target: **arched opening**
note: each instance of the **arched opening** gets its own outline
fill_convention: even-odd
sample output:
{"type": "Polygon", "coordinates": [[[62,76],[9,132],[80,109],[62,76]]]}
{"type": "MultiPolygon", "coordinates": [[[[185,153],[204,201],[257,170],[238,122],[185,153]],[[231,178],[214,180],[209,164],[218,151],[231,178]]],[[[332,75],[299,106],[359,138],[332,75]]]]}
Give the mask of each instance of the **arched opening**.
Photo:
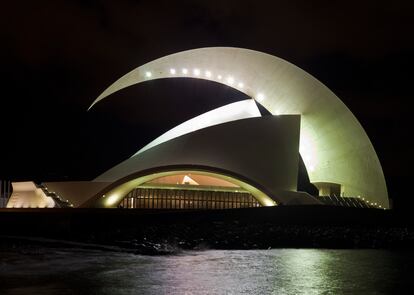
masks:
{"type": "Polygon", "coordinates": [[[240,186],[223,179],[208,175],[188,172],[165,176],[162,176],[142,184],[131,191],[123,198],[118,206],[122,208],[147,209],[226,209],[243,208],[260,207],[262,206],[258,201],[251,193],[240,186]]]}
{"type": "Polygon", "coordinates": [[[104,207],[137,208],[135,209],[221,209],[248,208],[266,206],[275,206],[276,202],[260,190],[245,182],[230,176],[211,172],[194,170],[175,170],[155,173],[139,177],[128,181],[118,186],[102,196],[102,199],[104,207]]]}

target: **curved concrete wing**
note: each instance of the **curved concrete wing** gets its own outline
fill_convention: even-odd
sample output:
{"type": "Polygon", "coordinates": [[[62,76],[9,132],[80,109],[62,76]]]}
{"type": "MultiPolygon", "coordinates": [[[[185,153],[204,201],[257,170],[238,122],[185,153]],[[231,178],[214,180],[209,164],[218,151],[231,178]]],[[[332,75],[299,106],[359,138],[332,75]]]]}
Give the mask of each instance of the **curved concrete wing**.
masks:
{"type": "Polygon", "coordinates": [[[260,112],[256,104],[253,100],[249,99],[229,104],[218,108],[200,115],[182,123],[166,132],[145,146],[133,155],[133,157],[159,144],[188,133],[204,128],[219,124],[241,119],[257,117],[261,116],[260,112]]]}
{"type": "Polygon", "coordinates": [[[340,184],[343,196],[360,196],[389,209],[388,195],[383,173],[379,160],[369,139],[359,122],[337,96],[324,85],[309,74],[289,62],[268,54],[247,49],[220,47],[212,47],[185,51],[163,57],[139,67],[123,76],[108,88],[95,100],[91,106],[111,94],[126,87],[148,80],[163,78],[184,77],[198,78],[215,81],[237,89],[256,99],[273,114],[301,114],[300,152],[308,171],[311,183],[329,183],[340,184]]]}

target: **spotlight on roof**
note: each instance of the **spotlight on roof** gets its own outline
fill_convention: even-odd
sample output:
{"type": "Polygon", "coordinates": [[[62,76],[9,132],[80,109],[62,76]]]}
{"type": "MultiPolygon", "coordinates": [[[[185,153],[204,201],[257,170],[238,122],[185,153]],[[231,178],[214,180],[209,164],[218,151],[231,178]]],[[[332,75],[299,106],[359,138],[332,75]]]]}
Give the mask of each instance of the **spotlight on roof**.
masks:
{"type": "Polygon", "coordinates": [[[240,82],[239,84],[238,82],[238,87],[242,89],[244,88],[244,84],[240,82]]]}
{"type": "Polygon", "coordinates": [[[199,76],[200,74],[200,70],[198,69],[194,69],[193,71],[194,75],[199,76]]]}
{"type": "Polygon", "coordinates": [[[189,71],[185,68],[183,68],[182,71],[183,74],[187,74],[188,72],[189,71]]]}
{"type": "Polygon", "coordinates": [[[234,78],[232,77],[228,77],[227,79],[227,83],[231,85],[234,83],[234,78]]]}
{"type": "Polygon", "coordinates": [[[219,75],[217,76],[218,80],[221,80],[223,78],[221,77],[223,76],[219,75]]]}
{"type": "Polygon", "coordinates": [[[205,76],[209,78],[211,77],[211,72],[209,71],[205,71],[205,76]]]}
{"type": "Polygon", "coordinates": [[[152,76],[152,73],[150,71],[146,71],[148,72],[145,72],[145,76],[148,78],[152,76]]]}
{"type": "Polygon", "coordinates": [[[176,70],[173,68],[170,69],[170,74],[174,74],[172,75],[176,74],[176,70]]]}

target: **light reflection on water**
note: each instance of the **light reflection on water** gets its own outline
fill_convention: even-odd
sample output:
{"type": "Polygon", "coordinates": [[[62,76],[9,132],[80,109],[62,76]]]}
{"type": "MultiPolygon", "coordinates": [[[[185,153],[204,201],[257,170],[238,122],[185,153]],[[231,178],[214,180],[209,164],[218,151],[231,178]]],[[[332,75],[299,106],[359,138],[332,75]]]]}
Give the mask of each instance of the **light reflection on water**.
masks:
{"type": "Polygon", "coordinates": [[[226,250],[190,251],[170,256],[148,256],[77,249],[53,249],[43,248],[34,250],[17,250],[0,252],[0,294],[394,294],[405,288],[412,291],[413,285],[408,275],[414,266],[414,253],[377,250],[333,250],[299,249],[253,250],[246,251],[226,250]]]}

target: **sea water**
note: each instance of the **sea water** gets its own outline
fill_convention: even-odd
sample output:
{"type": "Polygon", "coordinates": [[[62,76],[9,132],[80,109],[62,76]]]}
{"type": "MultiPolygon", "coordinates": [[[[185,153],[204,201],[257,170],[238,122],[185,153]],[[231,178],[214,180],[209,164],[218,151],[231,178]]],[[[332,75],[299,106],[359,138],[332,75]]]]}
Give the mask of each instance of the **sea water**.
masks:
{"type": "Polygon", "coordinates": [[[353,294],[409,294],[414,288],[414,280],[411,275],[414,267],[414,252],[406,251],[364,250],[292,249],[246,250],[219,250],[185,251],[172,255],[160,256],[146,256],[123,252],[89,250],[81,248],[19,247],[0,250],[0,294],[124,294],[353,294]]]}

